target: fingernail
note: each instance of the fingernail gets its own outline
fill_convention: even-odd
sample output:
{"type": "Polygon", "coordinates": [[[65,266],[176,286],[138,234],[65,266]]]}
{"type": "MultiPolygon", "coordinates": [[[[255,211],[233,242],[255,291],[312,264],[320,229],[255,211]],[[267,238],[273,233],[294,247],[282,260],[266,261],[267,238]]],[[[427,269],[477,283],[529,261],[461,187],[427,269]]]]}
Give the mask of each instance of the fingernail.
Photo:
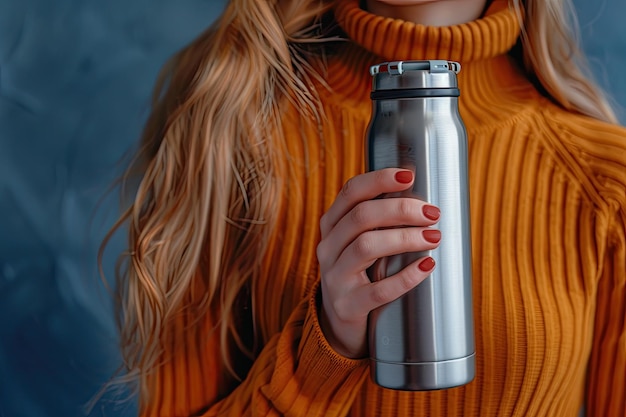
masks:
{"type": "Polygon", "coordinates": [[[424,216],[431,220],[438,220],[440,216],[440,211],[438,207],[430,205],[424,205],[423,208],[423,212],[424,216]]]}
{"type": "Polygon", "coordinates": [[[402,170],[404,171],[398,171],[395,175],[395,177],[396,181],[403,184],[407,184],[413,181],[413,174],[412,172],[407,170],[402,170]]]}
{"type": "Polygon", "coordinates": [[[423,231],[423,236],[425,240],[431,243],[438,243],[441,239],[441,233],[439,230],[435,229],[428,229],[423,231]]]}
{"type": "Polygon", "coordinates": [[[435,265],[435,260],[431,257],[427,257],[418,264],[418,268],[424,272],[427,272],[433,269],[435,265]]]}

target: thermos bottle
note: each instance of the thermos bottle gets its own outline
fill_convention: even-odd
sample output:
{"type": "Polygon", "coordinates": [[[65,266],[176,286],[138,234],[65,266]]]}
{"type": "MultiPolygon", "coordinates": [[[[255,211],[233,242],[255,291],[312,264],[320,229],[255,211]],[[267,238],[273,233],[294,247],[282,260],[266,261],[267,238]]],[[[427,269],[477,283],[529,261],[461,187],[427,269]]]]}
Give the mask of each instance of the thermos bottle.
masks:
{"type": "Polygon", "coordinates": [[[414,187],[404,192],[381,196],[381,198],[414,197],[436,205],[441,209],[440,221],[432,227],[441,230],[442,238],[439,247],[431,251],[402,254],[378,260],[367,272],[373,282],[393,275],[420,258],[429,255],[436,260],[436,268],[428,278],[404,296],[370,313],[369,320],[369,345],[371,361],[371,376],[374,382],[386,388],[414,391],[443,389],[463,385],[474,379],[475,370],[471,270],[471,251],[468,182],[467,134],[458,110],[459,92],[456,75],[460,69],[458,62],[434,61],[403,61],[382,63],[371,68],[373,112],[366,137],[366,165],[368,171],[393,167],[413,170],[415,176],[414,187]]]}

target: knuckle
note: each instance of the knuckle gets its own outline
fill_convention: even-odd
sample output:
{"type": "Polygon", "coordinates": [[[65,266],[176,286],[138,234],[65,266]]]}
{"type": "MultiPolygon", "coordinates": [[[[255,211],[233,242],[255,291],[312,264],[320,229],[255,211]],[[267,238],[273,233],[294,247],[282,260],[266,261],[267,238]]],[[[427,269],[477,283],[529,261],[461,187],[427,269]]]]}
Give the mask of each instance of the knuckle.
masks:
{"type": "Polygon", "coordinates": [[[371,300],[374,305],[380,305],[385,304],[392,301],[390,297],[389,293],[385,285],[376,285],[371,289],[370,296],[371,300]]]}
{"type": "Polygon", "coordinates": [[[416,280],[414,275],[405,270],[398,278],[399,284],[403,294],[413,289],[416,285],[416,280]]]}
{"type": "Polygon", "coordinates": [[[366,234],[362,234],[354,241],[353,246],[353,250],[357,257],[364,258],[369,258],[373,251],[374,244],[372,239],[366,234]]]}
{"type": "Polygon", "coordinates": [[[398,206],[398,211],[400,215],[404,218],[410,218],[415,212],[415,208],[414,203],[411,199],[405,198],[401,199],[400,200],[398,206]]]}
{"type": "Polygon", "coordinates": [[[403,245],[406,246],[413,246],[416,242],[416,235],[413,229],[404,228],[399,230],[400,232],[400,239],[403,245]]]}
{"type": "Polygon", "coordinates": [[[324,235],[328,230],[329,226],[328,224],[329,222],[327,213],[325,213],[320,219],[320,223],[319,221],[320,226],[320,230],[324,235]]]}
{"type": "Polygon", "coordinates": [[[364,224],[367,223],[367,215],[366,211],[363,206],[364,205],[358,205],[352,209],[350,213],[350,218],[352,222],[358,225],[364,224]]]}
{"type": "Polygon", "coordinates": [[[388,173],[387,174],[386,170],[378,170],[373,172],[374,177],[374,181],[379,182],[377,183],[382,183],[386,182],[387,177],[388,173]]]}
{"type": "Polygon", "coordinates": [[[316,249],[316,255],[319,263],[322,264],[327,257],[327,250],[324,241],[323,241],[318,244],[318,245],[316,249]]]}
{"type": "Polygon", "coordinates": [[[345,198],[349,198],[351,196],[354,183],[354,178],[351,178],[345,182],[340,192],[340,195],[345,198]]]}

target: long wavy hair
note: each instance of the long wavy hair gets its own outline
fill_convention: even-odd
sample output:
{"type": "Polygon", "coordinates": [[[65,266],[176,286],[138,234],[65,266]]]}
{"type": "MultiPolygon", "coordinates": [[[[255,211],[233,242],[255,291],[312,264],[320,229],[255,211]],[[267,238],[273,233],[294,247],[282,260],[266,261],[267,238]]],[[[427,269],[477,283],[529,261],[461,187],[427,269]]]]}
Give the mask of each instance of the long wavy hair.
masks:
{"type": "MultiPolygon", "coordinates": [[[[148,376],[165,360],[163,346],[170,345],[175,319],[183,314],[198,323],[211,308],[218,311],[221,318],[213,330],[219,334],[226,379],[237,378],[232,350],[254,357],[256,346],[245,341],[237,324],[240,312],[238,302],[247,291],[254,291],[255,275],[265,251],[277,210],[275,206],[286,170],[283,138],[279,118],[280,108],[291,100],[319,118],[317,96],[308,86],[317,73],[312,56],[321,53],[310,44],[322,44],[332,0],[231,0],[223,13],[209,29],[176,55],[165,67],[155,90],[152,110],[143,132],[140,149],[123,180],[127,182],[140,178],[133,200],[102,245],[101,253],[113,232],[127,226],[129,251],[121,257],[117,276],[118,312],[122,352],[126,374],[145,387],[148,376]]],[[[605,96],[588,75],[587,65],[578,45],[574,10],[570,0],[509,0],[522,25],[522,56],[520,62],[554,100],[566,109],[609,122],[617,122],[605,96]]],[[[254,321],[256,306],[252,305],[250,319],[254,321]]],[[[147,393],[143,391],[139,395],[145,401],[147,393]]]]}

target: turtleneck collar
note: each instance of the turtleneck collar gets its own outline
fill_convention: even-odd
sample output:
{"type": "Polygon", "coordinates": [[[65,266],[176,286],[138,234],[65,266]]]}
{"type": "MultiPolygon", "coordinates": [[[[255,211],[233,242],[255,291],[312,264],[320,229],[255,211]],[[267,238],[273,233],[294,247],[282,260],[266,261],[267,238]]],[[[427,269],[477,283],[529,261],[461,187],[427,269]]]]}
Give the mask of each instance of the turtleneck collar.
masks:
{"type": "Polygon", "coordinates": [[[520,34],[520,27],[514,11],[509,8],[507,0],[497,0],[493,1],[483,18],[461,25],[442,27],[432,27],[375,15],[360,8],[359,0],[338,0],[335,10],[335,18],[350,39],[372,53],[386,60],[412,60],[441,59],[457,61],[463,64],[473,61],[488,59],[504,54],[514,46],[520,34]]]}
{"type": "Polygon", "coordinates": [[[460,109],[468,130],[479,129],[517,117],[517,113],[528,110],[528,103],[537,101],[539,94],[524,72],[508,53],[517,42],[521,29],[516,12],[508,7],[508,0],[494,0],[482,18],[465,24],[445,27],[432,27],[379,16],[369,13],[361,8],[358,0],[336,0],[334,14],[337,22],[351,41],[338,51],[329,63],[327,78],[330,89],[340,96],[340,103],[355,109],[362,109],[361,105],[368,103],[371,86],[371,78],[368,71],[369,66],[386,61],[405,60],[427,60],[440,59],[460,62],[462,68],[458,77],[459,86],[461,90],[460,109]]]}

